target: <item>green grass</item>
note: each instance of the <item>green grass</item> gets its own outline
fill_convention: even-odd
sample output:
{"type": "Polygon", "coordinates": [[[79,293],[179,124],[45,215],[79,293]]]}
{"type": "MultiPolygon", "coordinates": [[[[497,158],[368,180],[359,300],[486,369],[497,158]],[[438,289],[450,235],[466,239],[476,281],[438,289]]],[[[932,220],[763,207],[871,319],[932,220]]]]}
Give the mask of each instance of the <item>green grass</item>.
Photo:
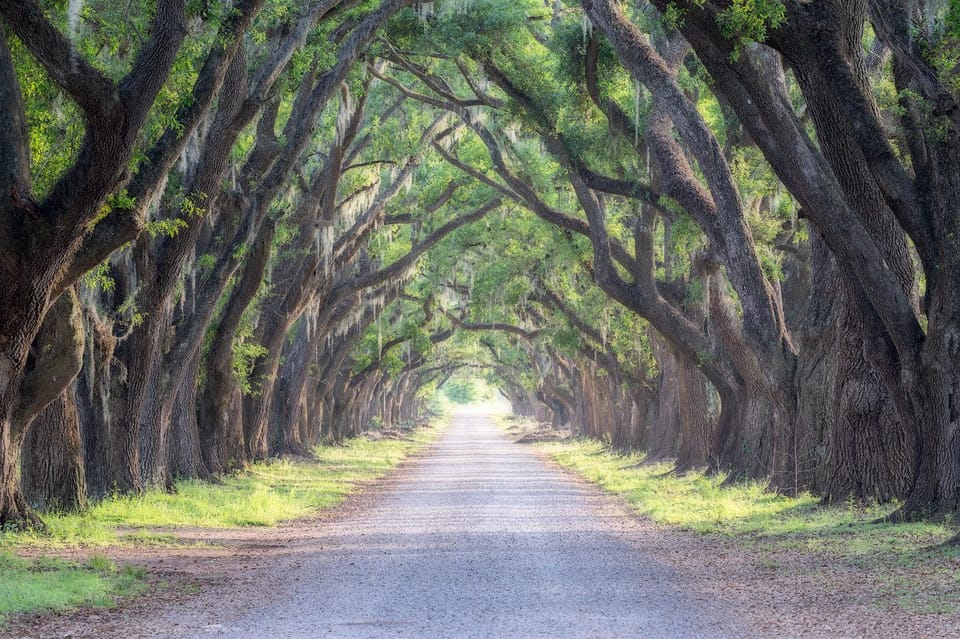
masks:
{"type": "Polygon", "coordinates": [[[772,493],[756,482],[723,485],[724,476],[708,476],[702,473],[676,474],[669,463],[645,464],[642,455],[616,453],[603,443],[578,439],[538,445],[559,464],[625,500],[633,510],[655,522],[701,533],[721,535],[765,549],[795,549],[847,561],[852,565],[867,567],[894,566],[909,568],[928,564],[960,562],[960,551],[954,548],[935,548],[957,532],[947,524],[928,522],[904,523],[873,523],[894,510],[895,505],[864,507],[853,504],[822,506],[810,493],[792,497],[772,493]]]}
{"type": "Polygon", "coordinates": [[[54,558],[22,559],[6,552],[0,555],[0,625],[4,624],[11,614],[30,612],[62,610],[82,606],[114,606],[117,596],[126,596],[138,593],[145,588],[143,569],[128,566],[120,568],[104,557],[92,557],[85,565],[54,558]]]}
{"type": "Polygon", "coordinates": [[[102,548],[129,545],[178,545],[177,528],[224,528],[248,526],[271,526],[283,521],[305,517],[343,501],[348,494],[358,491],[364,483],[384,475],[408,455],[427,446],[441,431],[437,427],[416,430],[404,439],[351,439],[341,446],[317,446],[312,459],[280,460],[259,464],[214,483],[198,481],[178,481],[174,492],[150,491],[141,497],[112,497],[79,514],[48,514],[43,517],[49,529],[46,533],[22,531],[0,532],[0,626],[9,615],[24,612],[57,611],[80,606],[112,606],[117,595],[135,594],[146,587],[144,569],[131,566],[119,568],[104,556],[95,556],[84,564],[58,559],[23,559],[12,554],[19,549],[53,551],[74,546],[102,548]]]}
{"type": "Polygon", "coordinates": [[[603,443],[582,439],[554,442],[539,445],[558,463],[604,489],[623,498],[635,512],[656,522],[702,533],[711,533],[733,537],[775,540],[789,546],[847,556],[857,556],[879,551],[896,552],[923,548],[946,541],[956,532],[947,525],[927,522],[905,523],[872,523],[894,510],[896,505],[864,507],[852,504],[822,506],[815,496],[808,494],[792,497],[770,492],[759,482],[746,482],[724,485],[725,476],[696,472],[677,475],[669,462],[645,464],[642,455],[616,453],[603,443]]]}
{"type": "Polygon", "coordinates": [[[104,546],[121,544],[168,545],[176,543],[176,528],[222,528],[252,526],[272,526],[282,521],[301,518],[339,503],[363,483],[381,476],[398,464],[401,459],[426,445],[437,433],[437,429],[420,429],[406,438],[371,441],[364,438],[351,439],[341,446],[319,446],[313,450],[316,459],[278,460],[257,464],[246,470],[223,478],[216,483],[193,480],[176,482],[174,493],[154,489],[139,497],[127,496],[111,497],[78,514],[51,514],[44,517],[49,533],[17,532],[0,534],[0,547],[40,546],[49,548],[75,545],[104,546]]]}

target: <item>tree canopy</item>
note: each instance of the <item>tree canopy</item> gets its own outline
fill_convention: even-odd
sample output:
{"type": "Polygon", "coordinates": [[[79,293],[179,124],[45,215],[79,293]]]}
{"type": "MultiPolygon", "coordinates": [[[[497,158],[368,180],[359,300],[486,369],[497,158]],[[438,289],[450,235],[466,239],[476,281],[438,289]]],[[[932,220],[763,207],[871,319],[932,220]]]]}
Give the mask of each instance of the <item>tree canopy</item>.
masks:
{"type": "Polygon", "coordinates": [[[317,442],[416,420],[437,388],[469,400],[471,375],[498,389],[517,412],[690,468],[707,467],[792,492],[811,490],[827,499],[904,499],[903,517],[953,512],[960,506],[960,18],[957,0],[691,1],[377,0],[262,0],[145,2],[0,0],[0,523],[41,525],[34,508],[81,508],[88,498],[170,484],[174,477],[208,477],[268,456],[302,452],[317,442]]]}

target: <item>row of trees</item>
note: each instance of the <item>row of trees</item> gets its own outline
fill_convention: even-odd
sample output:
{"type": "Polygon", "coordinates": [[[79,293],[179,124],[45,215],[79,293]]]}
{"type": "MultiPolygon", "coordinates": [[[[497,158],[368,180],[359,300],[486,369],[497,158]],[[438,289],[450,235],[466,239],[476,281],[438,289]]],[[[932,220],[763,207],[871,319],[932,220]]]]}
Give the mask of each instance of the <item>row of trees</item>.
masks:
{"type": "MultiPolygon", "coordinates": [[[[662,452],[771,482],[782,490],[813,489],[828,498],[905,498],[904,516],[956,508],[958,502],[956,285],[958,272],[956,236],[958,7],[954,4],[861,2],[641,3],[583,2],[581,7],[467,9],[456,17],[429,17],[417,40],[399,40],[387,58],[399,70],[392,84],[412,98],[458,114],[479,150],[444,155],[447,160],[564,232],[574,252],[558,259],[556,243],[546,253],[555,263],[531,280],[525,300],[560,313],[577,334],[580,353],[550,354],[551,370],[538,361],[538,387],[558,419],[584,425],[584,412],[596,414],[596,427],[620,442],[662,452]],[[645,348],[606,348],[587,356],[598,305],[569,308],[588,285],[582,282],[551,283],[559,270],[568,279],[581,270],[617,306],[645,319],[652,329],[645,348]],[[490,112],[484,120],[452,86],[458,73],[490,112]],[[622,401],[614,416],[591,407],[622,401]],[[646,367],[638,350],[653,353],[646,367]]],[[[643,334],[627,322],[633,340],[643,334]]]]}
{"type": "Polygon", "coordinates": [[[88,497],[169,485],[175,477],[210,476],[274,454],[300,453],[324,437],[338,439],[372,425],[415,419],[423,397],[460,372],[483,371],[519,411],[693,468],[707,466],[790,490],[813,489],[827,498],[905,498],[904,515],[956,510],[960,503],[960,246],[960,108],[957,104],[960,9],[955,2],[822,1],[576,3],[361,0],[127,3],[26,1],[0,1],[0,279],[0,523],[38,522],[31,507],[81,508],[88,497]]]}
{"type": "Polygon", "coordinates": [[[405,3],[322,2],[310,4],[256,1],[211,5],[171,1],[156,3],[71,3],[69,16],[32,3],[5,3],[0,9],[6,24],[0,59],[4,73],[4,190],[2,362],[3,474],[0,522],[36,522],[29,502],[55,508],[81,508],[87,497],[168,485],[174,476],[207,476],[280,452],[296,452],[319,439],[323,423],[338,438],[350,349],[373,317],[398,296],[418,256],[451,232],[497,207],[470,189],[446,189],[417,214],[391,212],[412,209],[411,181],[425,159],[422,149],[444,135],[444,118],[405,107],[401,98],[370,86],[369,51],[379,31],[405,3]]]}

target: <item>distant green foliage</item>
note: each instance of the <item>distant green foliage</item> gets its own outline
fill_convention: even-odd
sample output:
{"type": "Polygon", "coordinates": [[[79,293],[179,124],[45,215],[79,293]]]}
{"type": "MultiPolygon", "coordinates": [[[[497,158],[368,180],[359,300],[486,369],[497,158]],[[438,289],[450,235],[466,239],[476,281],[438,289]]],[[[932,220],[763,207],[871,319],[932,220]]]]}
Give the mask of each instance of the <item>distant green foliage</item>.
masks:
{"type": "Polygon", "coordinates": [[[446,397],[452,402],[458,404],[469,404],[475,402],[478,398],[475,385],[469,381],[450,381],[443,386],[442,390],[446,397]]]}
{"type": "Polygon", "coordinates": [[[13,38],[7,38],[14,58],[24,102],[30,137],[31,169],[34,196],[41,197],[47,194],[61,174],[75,161],[84,130],[83,119],[79,109],[56,87],[33,57],[26,53],[19,41],[13,38]]]}
{"type": "Polygon", "coordinates": [[[136,327],[141,325],[146,319],[146,314],[139,309],[136,303],[136,299],[134,295],[130,295],[121,302],[117,307],[113,317],[114,321],[121,325],[125,325],[129,327],[136,327]]]}
{"type": "Polygon", "coordinates": [[[683,27],[685,14],[684,10],[675,3],[670,1],[666,6],[662,19],[665,27],[669,29],[679,30],[683,27]]]}
{"type": "Polygon", "coordinates": [[[941,33],[930,51],[930,56],[932,63],[947,86],[955,95],[960,94],[960,73],[957,72],[960,67],[960,0],[949,0],[949,4],[944,10],[941,33]]]}
{"type": "Polygon", "coordinates": [[[443,0],[435,10],[434,16],[427,21],[438,41],[444,45],[449,53],[456,55],[466,53],[474,57],[486,58],[505,47],[524,42],[525,25],[529,16],[545,13],[542,2],[531,0],[443,0]]]}
{"type": "Polygon", "coordinates": [[[181,231],[185,229],[188,225],[186,221],[180,218],[165,218],[152,220],[147,225],[147,232],[153,237],[164,237],[173,238],[181,231]]]}
{"type": "Polygon", "coordinates": [[[445,383],[440,390],[448,401],[454,404],[462,404],[460,405],[489,401],[493,398],[495,391],[493,387],[489,386],[483,378],[477,377],[463,377],[453,379],[445,383]]]}
{"type": "Polygon", "coordinates": [[[960,38],[960,0],[950,0],[945,19],[945,24],[946,32],[951,36],[960,38]]]}
{"type": "Polygon", "coordinates": [[[207,273],[213,270],[216,264],[216,257],[209,253],[198,256],[196,260],[196,267],[200,273],[207,273]]]}
{"type": "Polygon", "coordinates": [[[234,345],[233,354],[233,374],[243,395],[255,394],[259,392],[259,388],[250,377],[257,360],[269,352],[267,348],[255,342],[249,341],[239,341],[234,345]]]}
{"type": "Polygon", "coordinates": [[[83,276],[83,283],[88,286],[98,289],[104,292],[111,292],[115,289],[116,283],[114,279],[110,276],[110,266],[108,262],[104,261],[86,274],[83,276]]]}

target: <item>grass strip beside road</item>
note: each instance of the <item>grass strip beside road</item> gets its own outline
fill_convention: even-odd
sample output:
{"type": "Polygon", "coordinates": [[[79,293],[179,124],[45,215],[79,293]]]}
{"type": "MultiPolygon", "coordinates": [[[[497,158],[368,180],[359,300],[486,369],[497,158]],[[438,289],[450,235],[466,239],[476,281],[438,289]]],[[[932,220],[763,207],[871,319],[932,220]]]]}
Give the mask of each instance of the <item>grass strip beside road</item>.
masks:
{"type": "Polygon", "coordinates": [[[775,569],[786,566],[797,554],[818,560],[816,564],[845,566],[876,585],[877,604],[919,613],[960,612],[960,547],[942,545],[956,533],[956,522],[877,523],[879,519],[895,510],[896,504],[866,505],[850,502],[824,506],[810,493],[792,497],[769,491],[759,482],[724,482],[724,475],[708,475],[702,472],[675,474],[671,463],[646,463],[643,455],[616,452],[602,442],[583,438],[541,443],[536,446],[563,467],[623,499],[633,511],[654,522],[734,542],[742,551],[753,554],[757,567],[775,569]]]}
{"type": "Polygon", "coordinates": [[[341,446],[317,446],[309,458],[271,460],[210,482],[195,480],[177,481],[173,492],[151,490],[142,496],[112,496],[77,514],[43,514],[48,532],[8,531],[0,533],[0,624],[12,613],[55,611],[81,606],[111,606],[115,596],[132,595],[145,588],[144,570],[133,566],[118,567],[100,556],[83,563],[46,557],[26,558],[15,556],[18,550],[32,554],[78,548],[107,549],[120,546],[141,545],[165,546],[180,545],[176,530],[190,528],[226,528],[250,526],[272,526],[284,521],[307,517],[342,502],[349,494],[359,491],[364,484],[384,476],[408,456],[426,448],[442,431],[440,423],[406,433],[400,438],[371,439],[363,437],[348,440],[341,446]]]}
{"type": "Polygon", "coordinates": [[[118,596],[129,596],[143,591],[146,587],[144,569],[133,566],[120,567],[104,557],[94,557],[85,563],[81,563],[53,558],[26,559],[17,557],[8,551],[0,554],[0,626],[4,623],[8,615],[27,612],[58,611],[83,605],[102,607],[114,606],[118,596]]]}

